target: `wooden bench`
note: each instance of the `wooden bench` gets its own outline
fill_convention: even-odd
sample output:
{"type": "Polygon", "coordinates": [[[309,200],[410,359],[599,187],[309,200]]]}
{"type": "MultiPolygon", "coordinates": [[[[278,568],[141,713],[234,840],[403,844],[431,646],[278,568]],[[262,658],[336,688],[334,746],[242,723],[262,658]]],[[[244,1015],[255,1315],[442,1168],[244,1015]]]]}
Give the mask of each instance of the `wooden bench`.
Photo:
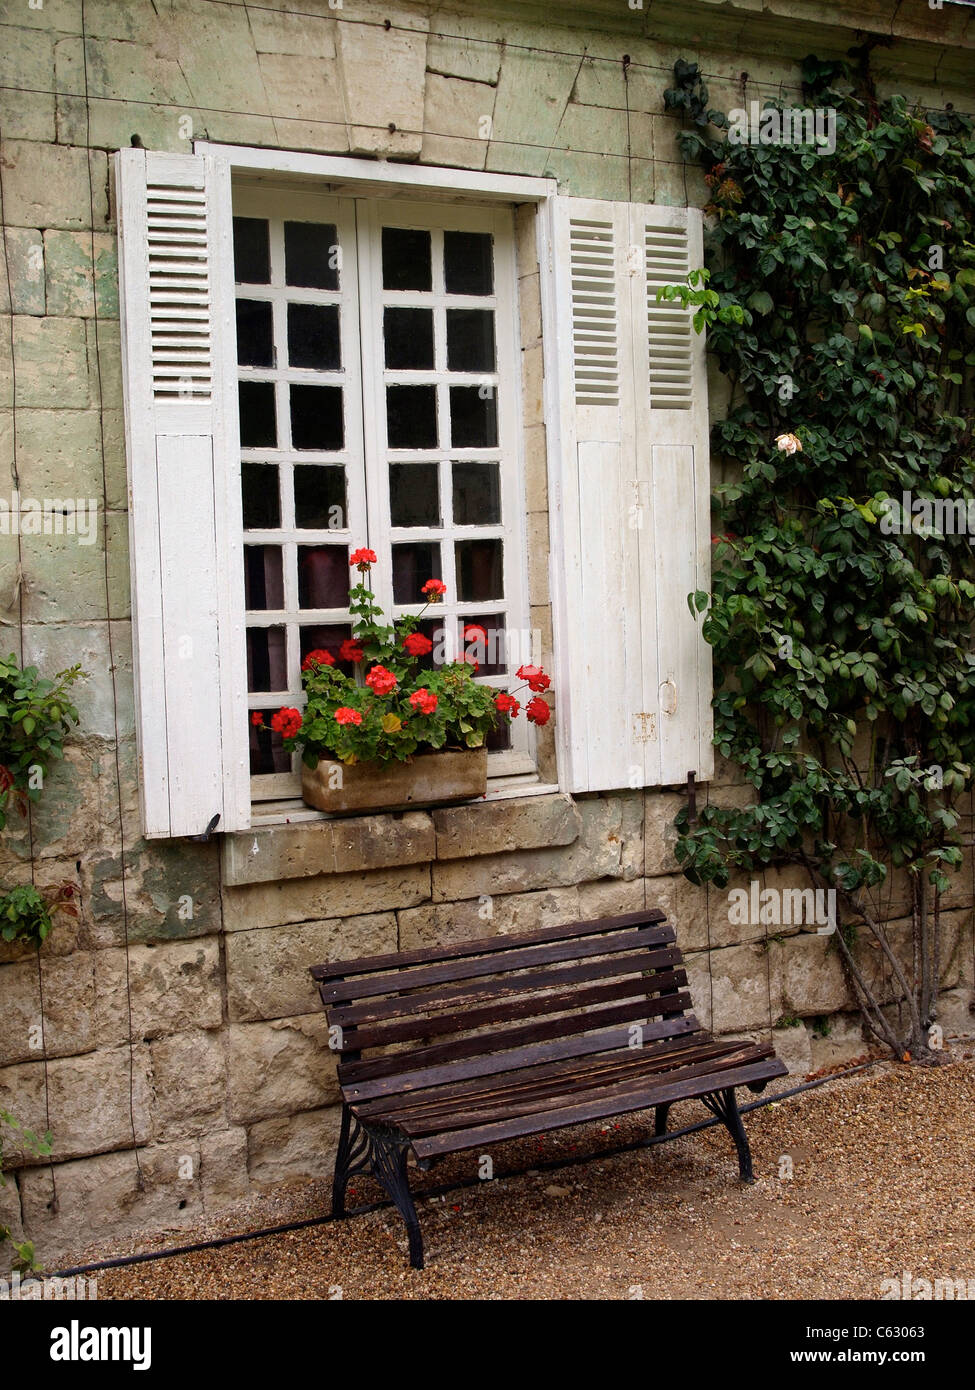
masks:
{"type": "Polygon", "coordinates": [[[756,1092],[787,1071],[769,1044],[715,1040],[694,1018],[675,932],[660,911],[650,910],[544,930],[311,966],[327,1014],[333,1044],[341,1054],[338,1075],[344,1101],[333,1185],[333,1215],[345,1216],[345,1186],[354,1174],[366,1173],[377,1179],[406,1221],[411,1266],[423,1268],[422,1238],[406,1172],[410,1152],[423,1167],[445,1154],[655,1106],[655,1135],[664,1135],[671,1103],[697,1097],[728,1127],[736,1147],[742,1181],[753,1181],[751,1158],[734,1091],[741,1084],[756,1092]]]}

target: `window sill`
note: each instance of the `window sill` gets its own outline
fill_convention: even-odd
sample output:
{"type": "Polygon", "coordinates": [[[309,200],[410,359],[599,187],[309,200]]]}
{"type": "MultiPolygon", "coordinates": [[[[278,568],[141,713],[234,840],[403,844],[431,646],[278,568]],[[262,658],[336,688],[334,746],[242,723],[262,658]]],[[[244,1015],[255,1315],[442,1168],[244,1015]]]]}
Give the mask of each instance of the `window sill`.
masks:
{"type": "Polygon", "coordinates": [[[306,806],[299,800],[266,804],[255,816],[251,829],[222,836],[223,883],[234,886],[327,874],[367,872],[371,870],[572,844],[578,837],[581,819],[571,797],[550,786],[515,777],[491,788],[483,799],[458,805],[356,816],[329,816],[306,806]]]}

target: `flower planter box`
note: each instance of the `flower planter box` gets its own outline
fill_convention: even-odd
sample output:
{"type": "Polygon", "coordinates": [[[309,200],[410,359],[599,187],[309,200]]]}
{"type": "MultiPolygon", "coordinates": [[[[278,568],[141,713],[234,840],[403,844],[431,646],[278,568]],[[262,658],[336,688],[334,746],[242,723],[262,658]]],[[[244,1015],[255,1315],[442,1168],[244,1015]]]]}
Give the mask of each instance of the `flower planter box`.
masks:
{"type": "Polygon", "coordinates": [[[302,795],[306,804],[329,813],[350,813],[377,810],[399,810],[419,806],[464,801],[485,795],[487,779],[487,749],[482,748],[462,751],[440,751],[416,755],[412,760],[403,763],[395,761],[384,764],[361,762],[348,766],[336,761],[321,759],[313,770],[302,764],[302,795]]]}

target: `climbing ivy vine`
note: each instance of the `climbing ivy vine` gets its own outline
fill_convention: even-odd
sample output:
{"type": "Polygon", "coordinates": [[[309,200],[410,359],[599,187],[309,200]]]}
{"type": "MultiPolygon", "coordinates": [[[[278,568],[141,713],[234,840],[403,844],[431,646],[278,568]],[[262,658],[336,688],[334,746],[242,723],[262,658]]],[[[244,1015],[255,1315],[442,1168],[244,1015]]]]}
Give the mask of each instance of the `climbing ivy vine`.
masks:
{"type": "Polygon", "coordinates": [[[711,109],[696,64],[679,62],[665,103],[681,115],[684,158],[701,162],[710,191],[706,256],[709,274],[665,293],[693,305],[732,392],[725,418],[713,429],[712,450],[724,481],[716,488],[712,591],[689,599],[713,650],[715,743],[755,787],[755,804],[744,808],[705,807],[693,824],[682,814],[677,854],[689,879],[724,886],[734,872],[753,873],[773,864],[801,863],[814,885],[836,889],[840,926],[834,938],[871,1030],[897,1054],[930,1060],[929,1027],[935,1017],[943,946],[941,899],[962,859],[960,808],[971,790],[975,750],[975,449],[975,140],[970,119],[952,111],[923,111],[901,97],[878,101],[865,70],[810,58],[803,64],[804,102],[835,114],[836,147],[731,142],[729,114],[711,109]],[[903,941],[878,907],[895,871],[907,872],[912,921],[903,941]],[[900,1003],[889,1008],[855,943],[865,931],[879,948],[900,1003]]]}

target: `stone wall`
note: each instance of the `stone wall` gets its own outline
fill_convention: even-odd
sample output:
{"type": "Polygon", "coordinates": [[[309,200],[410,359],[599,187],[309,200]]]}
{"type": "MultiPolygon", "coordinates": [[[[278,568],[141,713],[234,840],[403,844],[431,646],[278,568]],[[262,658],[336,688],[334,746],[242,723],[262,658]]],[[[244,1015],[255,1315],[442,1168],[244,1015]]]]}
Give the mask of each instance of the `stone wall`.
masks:
{"type": "MultiPolygon", "coordinates": [[[[190,1222],[261,1186],[329,1172],[336,1125],[334,1063],[306,966],[316,960],[507,932],[659,904],[676,918],[700,1017],[722,1032],[760,1034],[778,1021],[777,1046],[797,1073],[864,1050],[836,952],[815,931],[730,924],[724,896],[691,887],[671,857],[677,792],[525,797],[467,808],[264,827],[218,844],[144,842],[137,805],[114,203],[108,155],[137,135],[147,148],[187,151],[195,138],[553,176],[571,194],[677,203],[703,196],[697,170],[683,168],[661,98],[677,56],[701,59],[715,106],[797,91],[797,58],[845,53],[866,7],[762,0],[647,5],[567,0],[557,28],[540,8],[507,2],[476,18],[461,6],[303,2],[302,15],[204,0],[86,0],[84,47],[79,0],[4,0],[0,5],[0,194],[11,285],[0,275],[0,453],[21,496],[98,498],[97,543],[82,548],[70,537],[0,535],[0,617],[7,647],[50,672],[80,661],[90,675],[78,693],[81,727],[28,824],[13,816],[0,844],[2,883],[74,881],[80,889],[81,920],[61,920],[40,953],[0,946],[0,1100],[34,1129],[54,1131],[53,1169],[7,1147],[16,1179],[0,1191],[0,1219],[33,1237],[47,1262],[88,1240],[190,1222]]],[[[966,106],[974,19],[961,9],[903,17],[900,5],[874,0],[866,8],[894,44],[874,54],[880,85],[966,106]]],[[[532,620],[550,644],[540,329],[530,218],[519,217],[532,620]]],[[[946,1019],[965,1020],[971,981],[971,899],[958,893],[944,921],[946,1019]]],[[[725,769],[709,794],[743,796],[725,769]]]]}

